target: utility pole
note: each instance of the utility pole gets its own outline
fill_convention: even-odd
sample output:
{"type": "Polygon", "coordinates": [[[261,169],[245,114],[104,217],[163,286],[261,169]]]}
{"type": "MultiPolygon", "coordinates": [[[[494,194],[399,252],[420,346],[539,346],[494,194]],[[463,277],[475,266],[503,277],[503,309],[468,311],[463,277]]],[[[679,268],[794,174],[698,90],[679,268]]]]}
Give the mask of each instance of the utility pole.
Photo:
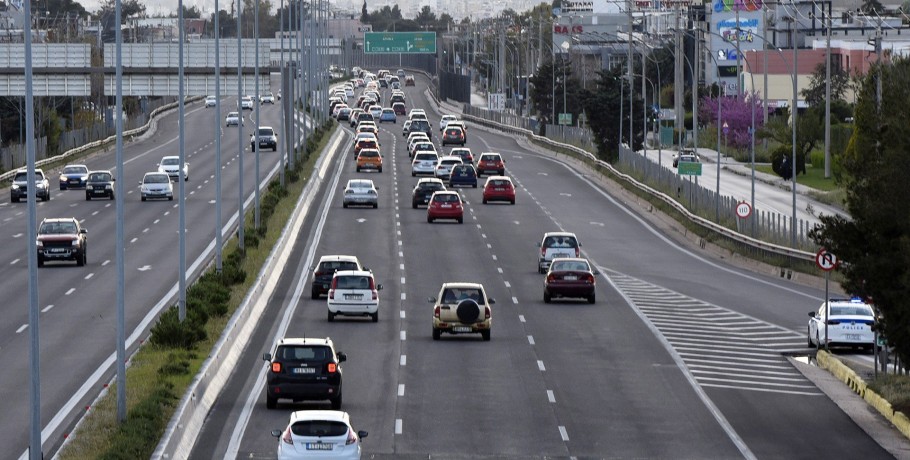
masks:
{"type": "Polygon", "coordinates": [[[791,111],[792,148],[791,167],[792,212],[791,223],[791,247],[795,248],[797,241],[796,209],[797,165],[796,159],[797,153],[797,138],[798,90],[797,83],[798,67],[797,63],[798,57],[798,48],[796,38],[797,28],[796,16],[791,19],[791,44],[793,48],[793,97],[791,111]]]}
{"type": "Polygon", "coordinates": [[[627,77],[630,84],[629,99],[629,103],[630,107],[629,112],[630,116],[629,125],[629,143],[630,149],[634,149],[633,126],[633,118],[632,114],[633,106],[633,94],[632,90],[633,64],[632,41],[633,15],[632,17],[632,0],[626,0],[626,5],[628,24],[628,46],[627,69],[627,77]]]}
{"type": "MultiPolygon", "coordinates": [[[[681,128],[684,129],[684,73],[684,62],[683,45],[681,29],[682,9],[677,7],[676,14],[675,54],[674,105],[675,117],[674,128],[675,132],[674,137],[678,137],[678,145],[682,146],[681,128]]],[[[658,138],[661,133],[658,132],[658,138]]]]}
{"type": "Polygon", "coordinates": [[[826,16],[826,74],[825,97],[825,120],[824,145],[824,177],[827,179],[831,177],[831,155],[830,151],[831,133],[831,121],[830,117],[831,101],[831,18],[829,12],[826,16]]]}

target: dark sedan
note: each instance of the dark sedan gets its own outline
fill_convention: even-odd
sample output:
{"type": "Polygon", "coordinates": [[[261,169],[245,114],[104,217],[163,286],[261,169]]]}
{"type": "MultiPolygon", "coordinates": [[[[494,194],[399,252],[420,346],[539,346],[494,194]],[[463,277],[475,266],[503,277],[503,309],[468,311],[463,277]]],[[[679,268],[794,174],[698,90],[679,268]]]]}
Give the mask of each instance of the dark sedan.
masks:
{"type": "Polygon", "coordinates": [[[550,303],[553,298],[584,298],[591,304],[595,304],[595,291],[596,285],[595,276],[599,273],[592,268],[589,262],[583,258],[556,258],[551,263],[544,282],[544,291],[543,298],[545,303],[550,303]]]}
{"type": "Polygon", "coordinates": [[[65,190],[69,188],[85,188],[88,174],[88,168],[84,165],[66,165],[61,173],[59,180],[59,190],[65,190]]]}
{"type": "Polygon", "coordinates": [[[421,178],[412,191],[412,206],[415,210],[421,205],[427,205],[433,194],[437,191],[443,191],[447,189],[444,184],[440,179],[434,178],[421,178]]]}
{"type": "Polygon", "coordinates": [[[106,198],[113,201],[114,197],[114,178],[111,172],[106,170],[101,170],[97,171],[92,171],[88,173],[88,179],[86,183],[85,198],[88,201],[95,197],[106,198]]]}

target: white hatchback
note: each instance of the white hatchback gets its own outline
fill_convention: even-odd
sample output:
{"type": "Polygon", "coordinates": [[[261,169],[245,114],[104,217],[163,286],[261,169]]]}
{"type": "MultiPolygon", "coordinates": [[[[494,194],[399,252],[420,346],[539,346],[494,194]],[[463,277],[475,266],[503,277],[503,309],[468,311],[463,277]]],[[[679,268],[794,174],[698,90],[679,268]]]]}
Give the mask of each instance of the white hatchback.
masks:
{"type": "Polygon", "coordinates": [[[374,323],[378,321],[379,298],[378,291],[382,289],[382,285],[376,283],[371,271],[363,270],[341,270],[335,272],[328,294],[327,307],[327,317],[329,322],[333,321],[336,315],[357,316],[369,316],[374,323]]]}
{"type": "Polygon", "coordinates": [[[274,430],[270,433],[278,439],[277,458],[281,460],[304,459],[322,459],[327,458],[345,460],[361,460],[361,447],[362,439],[368,436],[368,431],[354,431],[348,412],[329,410],[303,410],[292,412],[288,425],[284,430],[274,430]]]}

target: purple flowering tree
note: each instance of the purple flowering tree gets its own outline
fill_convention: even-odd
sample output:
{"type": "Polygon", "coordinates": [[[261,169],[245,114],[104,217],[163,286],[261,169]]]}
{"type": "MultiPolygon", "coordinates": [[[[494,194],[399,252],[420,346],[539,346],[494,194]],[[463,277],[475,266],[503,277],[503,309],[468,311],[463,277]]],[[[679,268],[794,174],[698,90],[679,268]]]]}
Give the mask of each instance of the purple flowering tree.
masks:
{"type": "Polygon", "coordinates": [[[718,103],[721,105],[721,124],[726,123],[728,127],[728,135],[720,134],[727,145],[741,149],[750,147],[750,136],[749,132],[752,125],[752,117],[750,109],[755,111],[755,128],[757,132],[763,126],[764,116],[762,110],[769,110],[763,107],[763,101],[755,91],[751,93],[745,93],[741,96],[723,96],[719,98],[703,97],[699,104],[699,121],[707,125],[717,126],[718,103]]]}

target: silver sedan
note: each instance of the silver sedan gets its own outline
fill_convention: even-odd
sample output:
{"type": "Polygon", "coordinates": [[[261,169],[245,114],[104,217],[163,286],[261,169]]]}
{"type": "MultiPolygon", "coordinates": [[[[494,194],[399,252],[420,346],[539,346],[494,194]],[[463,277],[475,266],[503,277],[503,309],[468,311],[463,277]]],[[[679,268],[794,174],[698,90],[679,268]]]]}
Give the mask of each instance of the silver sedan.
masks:
{"type": "Polygon", "coordinates": [[[343,207],[347,208],[352,205],[371,206],[374,208],[378,208],[378,190],[372,180],[364,179],[350,179],[345,187],[343,197],[343,207]]]}

